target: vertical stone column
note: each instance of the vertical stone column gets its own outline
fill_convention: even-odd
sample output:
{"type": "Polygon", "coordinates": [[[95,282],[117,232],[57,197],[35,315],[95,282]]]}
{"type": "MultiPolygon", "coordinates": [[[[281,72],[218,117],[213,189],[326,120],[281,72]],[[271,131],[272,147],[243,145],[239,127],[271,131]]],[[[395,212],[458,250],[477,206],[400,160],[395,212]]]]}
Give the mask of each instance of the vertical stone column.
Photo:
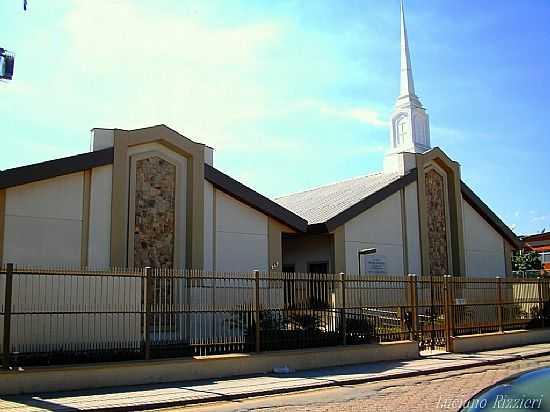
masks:
{"type": "Polygon", "coordinates": [[[446,214],[444,177],[435,171],[432,169],[426,172],[425,182],[426,197],[428,242],[429,260],[429,275],[444,275],[449,273],[448,239],[447,228],[447,218],[446,214]]]}
{"type": "Polygon", "coordinates": [[[157,156],[136,161],[135,213],[134,242],[133,248],[134,252],[134,266],[139,267],[170,268],[174,267],[175,211],[176,187],[176,166],[157,156]]]}

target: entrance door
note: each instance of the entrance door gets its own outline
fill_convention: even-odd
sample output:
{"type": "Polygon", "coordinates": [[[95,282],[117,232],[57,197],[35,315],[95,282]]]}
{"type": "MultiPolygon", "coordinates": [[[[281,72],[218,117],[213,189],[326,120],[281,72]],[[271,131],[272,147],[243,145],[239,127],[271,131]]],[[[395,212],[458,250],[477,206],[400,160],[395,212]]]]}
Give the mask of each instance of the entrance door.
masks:
{"type": "Polygon", "coordinates": [[[315,262],[313,263],[308,263],[308,273],[310,273],[311,278],[309,284],[309,302],[312,307],[319,309],[324,309],[328,307],[330,300],[329,298],[331,286],[328,281],[329,262],[315,262]]]}
{"type": "Polygon", "coordinates": [[[316,262],[314,263],[308,263],[308,273],[317,274],[327,274],[329,269],[328,266],[329,266],[328,262],[316,262]]]}

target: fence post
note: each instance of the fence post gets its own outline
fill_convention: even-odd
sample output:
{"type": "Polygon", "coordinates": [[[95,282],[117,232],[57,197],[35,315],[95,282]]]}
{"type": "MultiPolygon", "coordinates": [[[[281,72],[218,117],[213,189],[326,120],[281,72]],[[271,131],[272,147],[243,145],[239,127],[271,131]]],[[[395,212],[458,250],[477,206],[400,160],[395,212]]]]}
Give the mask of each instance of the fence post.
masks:
{"type": "Polygon", "coordinates": [[[154,286],[153,284],[152,271],[151,266],[144,268],[145,282],[145,316],[144,339],[145,343],[144,350],[144,356],[147,361],[151,358],[151,340],[152,318],[153,290],[154,286]]]}
{"type": "Polygon", "coordinates": [[[5,290],[4,311],[4,318],[3,341],[3,365],[5,368],[9,368],[10,360],[11,332],[11,315],[12,307],[13,271],[14,265],[8,262],[6,272],[5,290]]]}
{"type": "Polygon", "coordinates": [[[260,274],[259,270],[254,270],[254,280],[255,278],[254,289],[255,294],[254,297],[254,312],[255,326],[256,324],[255,331],[255,350],[257,353],[261,352],[261,341],[260,343],[261,335],[261,328],[260,305],[260,274]]]}
{"type": "Polygon", "coordinates": [[[418,327],[418,313],[417,290],[417,276],[414,274],[408,274],[408,280],[409,302],[411,313],[411,335],[410,340],[414,340],[417,333],[418,327]]]}
{"type": "Polygon", "coordinates": [[[502,278],[497,276],[497,312],[498,310],[497,315],[499,331],[501,333],[503,333],[504,329],[503,324],[503,310],[502,289],[502,278]]]}
{"type": "Polygon", "coordinates": [[[544,310],[543,288],[543,278],[539,276],[537,279],[539,308],[539,317],[542,329],[543,328],[545,327],[544,310]]]}
{"type": "Polygon", "coordinates": [[[341,272],[339,275],[341,285],[342,295],[342,301],[340,313],[341,324],[342,342],[343,345],[347,345],[347,331],[346,308],[346,276],[344,272],[341,272]]]}
{"type": "MultiPolygon", "coordinates": [[[[449,311],[450,309],[449,318],[449,327],[451,339],[455,337],[455,329],[456,307],[456,280],[457,276],[451,275],[449,279],[450,280],[449,285],[449,304],[450,302],[449,311]]],[[[454,350],[454,341],[452,340],[451,350],[454,350]]]]}
{"type": "Polygon", "coordinates": [[[403,339],[407,331],[407,311],[405,306],[400,306],[398,307],[399,311],[400,331],[400,339],[403,339]]]}
{"type": "Polygon", "coordinates": [[[451,295],[450,290],[449,279],[452,278],[452,275],[445,275],[443,281],[444,279],[444,305],[445,327],[445,333],[446,349],[449,353],[453,351],[453,344],[451,328],[451,295]]]}

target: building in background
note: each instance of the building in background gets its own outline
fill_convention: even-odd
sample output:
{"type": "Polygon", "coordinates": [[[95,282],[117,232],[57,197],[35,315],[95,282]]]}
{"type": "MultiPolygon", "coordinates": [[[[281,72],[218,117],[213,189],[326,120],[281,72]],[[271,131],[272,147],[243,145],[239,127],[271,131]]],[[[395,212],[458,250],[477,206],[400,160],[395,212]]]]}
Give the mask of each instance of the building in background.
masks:
{"type": "Polygon", "coordinates": [[[546,271],[550,271],[550,232],[546,232],[538,234],[525,236],[521,238],[524,242],[526,250],[532,250],[538,253],[544,269],[546,271]]]}
{"type": "Polygon", "coordinates": [[[276,271],[356,273],[493,276],[511,273],[511,253],[523,245],[519,239],[461,179],[461,166],[438,147],[432,148],[428,114],[415,93],[404,12],[401,16],[401,88],[391,121],[390,146],[381,172],[270,200],[215,168],[212,147],[194,141],[163,125],[134,130],[92,129],[93,152],[0,172],[0,262],[33,265],[63,265],[99,268],[114,267],[153,267],[198,269],[221,272],[276,271]],[[376,255],[359,256],[358,251],[376,247],[376,255]]]}

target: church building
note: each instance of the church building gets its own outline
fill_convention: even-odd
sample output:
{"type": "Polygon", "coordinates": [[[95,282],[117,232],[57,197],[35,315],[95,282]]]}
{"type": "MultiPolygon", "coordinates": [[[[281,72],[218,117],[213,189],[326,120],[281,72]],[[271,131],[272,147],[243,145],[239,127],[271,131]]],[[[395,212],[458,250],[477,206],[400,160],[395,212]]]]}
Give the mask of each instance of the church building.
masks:
{"type": "Polygon", "coordinates": [[[222,272],[279,271],[346,273],[493,276],[511,274],[511,253],[523,243],[461,179],[460,164],[447,156],[441,148],[431,146],[429,117],[415,92],[404,14],[401,10],[401,84],[390,126],[390,145],[382,171],[275,199],[269,199],[217,169],[213,161],[213,148],[193,141],[164,125],[132,130],[92,129],[92,152],[0,172],[0,264],[11,263],[36,266],[78,266],[101,269],[112,267],[158,267],[222,272]],[[368,248],[372,254],[360,254],[368,248]]]}

